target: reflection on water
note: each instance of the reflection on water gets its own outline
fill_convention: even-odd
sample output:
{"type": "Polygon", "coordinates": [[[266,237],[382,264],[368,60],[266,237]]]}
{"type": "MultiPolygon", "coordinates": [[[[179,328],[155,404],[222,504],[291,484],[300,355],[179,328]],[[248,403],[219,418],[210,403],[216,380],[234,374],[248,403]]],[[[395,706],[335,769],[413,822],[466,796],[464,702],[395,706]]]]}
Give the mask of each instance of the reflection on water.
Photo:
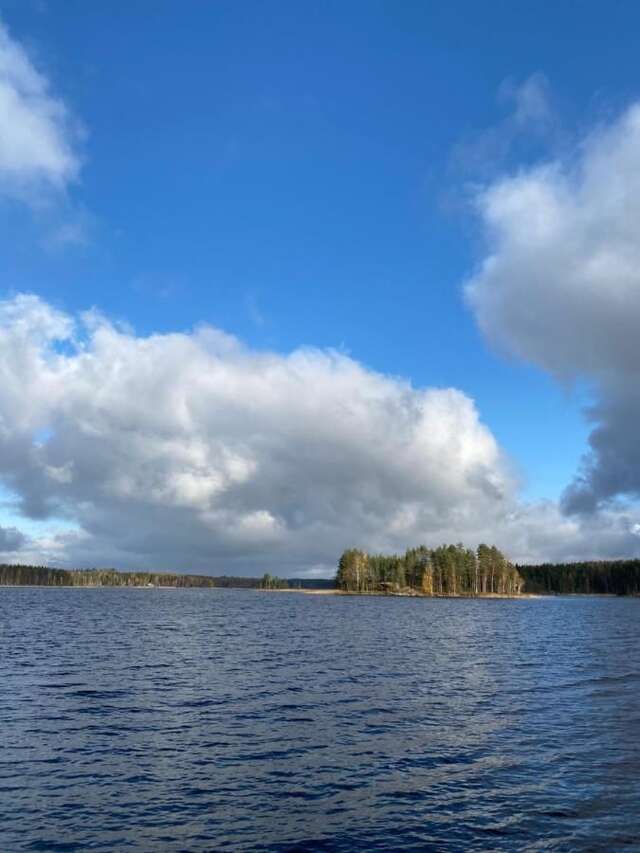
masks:
{"type": "Polygon", "coordinates": [[[640,656],[637,642],[640,607],[638,599],[588,598],[506,601],[357,598],[223,590],[0,589],[1,682],[0,845],[1,850],[337,850],[372,849],[505,850],[520,849],[605,850],[640,845],[640,656]]]}

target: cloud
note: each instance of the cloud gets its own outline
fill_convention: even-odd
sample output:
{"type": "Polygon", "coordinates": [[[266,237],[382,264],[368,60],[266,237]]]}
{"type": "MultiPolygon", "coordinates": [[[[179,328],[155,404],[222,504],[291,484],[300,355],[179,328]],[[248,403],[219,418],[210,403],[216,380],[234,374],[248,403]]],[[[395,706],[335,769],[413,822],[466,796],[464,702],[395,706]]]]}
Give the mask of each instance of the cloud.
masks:
{"type": "Polygon", "coordinates": [[[632,530],[639,518],[610,513],[586,539],[579,520],[564,519],[553,505],[521,506],[510,465],[468,396],[455,389],[416,389],[403,380],[374,372],[341,353],[302,348],[286,355],[248,349],[236,339],[207,326],[189,333],[142,336],[115,327],[95,311],[71,318],[34,296],[23,295],[0,303],[0,478],[16,497],[23,516],[34,519],[67,519],[67,530],[28,542],[30,558],[74,565],[100,565],[253,574],[267,570],[280,574],[331,572],[342,549],[350,545],[389,550],[420,543],[495,541],[515,558],[592,553],[602,547],[618,554],[640,545],[632,530]]]}
{"type": "Polygon", "coordinates": [[[530,156],[542,142],[546,145],[560,141],[562,134],[552,104],[551,91],[546,77],[537,71],[520,83],[510,77],[503,81],[498,92],[498,102],[507,113],[500,121],[460,142],[454,149],[452,155],[452,165],[458,170],[485,178],[493,176],[498,168],[504,167],[505,162],[514,155],[530,156]]]}
{"type": "Polygon", "coordinates": [[[304,348],[285,356],[248,350],[235,339],[206,326],[190,334],[156,335],[144,339],[118,329],[94,313],[74,320],[31,295],[0,303],[0,468],[5,484],[19,497],[23,514],[33,518],[60,516],[75,519],[84,533],[70,547],[83,557],[179,566],[222,569],[236,563],[259,565],[332,563],[339,550],[352,542],[398,545],[423,530],[439,536],[474,522],[483,506],[499,507],[514,488],[509,466],[469,398],[455,389],[413,389],[408,383],[372,372],[341,354],[304,348]]]}
{"type": "Polygon", "coordinates": [[[4,527],[0,526],[0,555],[5,556],[19,551],[27,542],[27,537],[21,531],[14,527],[4,527]]]}
{"type": "Polygon", "coordinates": [[[15,197],[37,204],[46,193],[63,191],[77,176],[80,164],[75,148],[78,135],[78,126],[62,101],[51,94],[49,81],[34,65],[21,45],[12,38],[0,21],[0,195],[15,197]]]}
{"type": "Polygon", "coordinates": [[[553,122],[553,112],[551,108],[551,98],[548,80],[542,73],[536,72],[519,84],[511,78],[504,80],[500,87],[498,94],[499,101],[511,108],[512,113],[507,120],[514,128],[527,129],[545,127],[553,122]]]}
{"type": "Polygon", "coordinates": [[[286,356],[248,350],[238,341],[214,329],[144,338],[117,329],[95,313],[73,320],[31,295],[0,303],[0,469],[5,483],[20,498],[23,514],[35,518],[61,516],[75,519],[83,532],[77,542],[69,535],[69,552],[84,560],[93,560],[223,569],[233,566],[332,564],[339,550],[352,542],[383,547],[403,544],[423,530],[442,539],[500,507],[514,489],[509,466],[469,398],[455,389],[413,389],[408,383],[372,372],[341,354],[303,348],[286,356]]]}
{"type": "Polygon", "coordinates": [[[492,182],[477,198],[477,208],[487,235],[489,251],[465,291],[484,334],[501,348],[543,368],[563,382],[585,381],[591,389],[594,402],[586,414],[594,426],[582,467],[564,494],[563,505],[567,512],[591,512],[620,498],[637,498],[640,494],[640,445],[636,437],[640,411],[638,327],[640,322],[640,105],[633,105],[612,124],[594,129],[574,150],[570,158],[551,161],[492,182]]]}

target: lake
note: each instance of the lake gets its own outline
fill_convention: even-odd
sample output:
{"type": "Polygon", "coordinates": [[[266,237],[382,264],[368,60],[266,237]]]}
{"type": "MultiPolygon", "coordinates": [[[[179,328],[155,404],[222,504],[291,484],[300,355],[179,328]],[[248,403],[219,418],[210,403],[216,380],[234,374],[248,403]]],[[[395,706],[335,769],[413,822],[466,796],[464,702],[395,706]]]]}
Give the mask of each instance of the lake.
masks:
{"type": "Polygon", "coordinates": [[[515,600],[470,600],[319,596],[231,590],[89,589],[16,588],[0,590],[1,681],[0,850],[23,850],[475,850],[607,850],[640,846],[640,599],[583,597],[515,600]]]}

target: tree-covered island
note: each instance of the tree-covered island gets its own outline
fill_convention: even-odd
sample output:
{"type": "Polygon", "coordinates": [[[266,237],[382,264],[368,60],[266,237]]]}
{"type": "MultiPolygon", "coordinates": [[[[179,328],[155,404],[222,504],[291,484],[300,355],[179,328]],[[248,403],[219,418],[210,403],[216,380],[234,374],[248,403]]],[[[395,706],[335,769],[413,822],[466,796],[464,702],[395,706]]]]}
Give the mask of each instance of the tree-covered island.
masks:
{"type": "Polygon", "coordinates": [[[408,593],[432,596],[518,595],[523,592],[524,580],[516,568],[496,547],[482,544],[475,551],[458,544],[446,545],[433,549],[422,546],[407,550],[404,555],[371,555],[361,550],[351,549],[344,552],[339,561],[336,577],[336,587],[344,592],[363,593],[379,592],[394,593],[408,593]]]}

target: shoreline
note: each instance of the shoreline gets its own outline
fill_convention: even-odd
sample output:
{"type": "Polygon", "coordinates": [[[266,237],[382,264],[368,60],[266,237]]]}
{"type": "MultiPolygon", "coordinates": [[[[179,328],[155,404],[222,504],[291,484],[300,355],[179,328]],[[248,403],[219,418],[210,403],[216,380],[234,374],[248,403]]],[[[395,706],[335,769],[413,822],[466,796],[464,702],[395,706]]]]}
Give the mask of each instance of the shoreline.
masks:
{"type": "Polygon", "coordinates": [[[436,594],[432,595],[416,592],[350,591],[335,589],[320,588],[316,589],[309,588],[262,589],[257,587],[195,586],[160,585],[155,586],[133,585],[109,585],[105,584],[85,585],[21,584],[0,584],[0,590],[9,589],[17,589],[102,590],[112,589],[153,591],[162,590],[243,590],[261,593],[293,593],[317,596],[369,597],[437,599],[476,600],[531,600],[561,598],[640,598],[637,594],[622,595],[614,593],[530,593],[512,594],[490,593],[474,595],[454,594],[436,594]]]}
{"type": "Polygon", "coordinates": [[[315,595],[326,595],[349,596],[414,598],[429,599],[467,599],[471,600],[482,599],[534,599],[556,597],[556,596],[533,593],[510,594],[488,593],[475,595],[445,594],[438,594],[432,595],[416,592],[393,592],[371,591],[349,591],[336,589],[286,588],[284,589],[258,589],[257,592],[278,593],[297,593],[315,595]]]}
{"type": "MultiPolygon", "coordinates": [[[[337,589],[320,588],[316,589],[310,588],[263,589],[256,587],[233,587],[158,585],[154,586],[138,585],[125,585],[91,584],[81,585],[31,584],[0,584],[0,589],[49,589],[72,590],[103,589],[142,590],[148,591],[163,590],[179,590],[186,589],[215,590],[238,589],[262,593],[293,593],[309,595],[330,595],[350,597],[358,596],[365,597],[440,599],[515,599],[548,598],[555,596],[549,595],[524,593],[517,595],[490,593],[475,595],[454,595],[440,594],[432,595],[416,592],[349,591],[337,589]]],[[[587,594],[575,594],[576,597],[583,597],[587,594]]],[[[595,594],[589,597],[603,597],[595,594]]]]}

